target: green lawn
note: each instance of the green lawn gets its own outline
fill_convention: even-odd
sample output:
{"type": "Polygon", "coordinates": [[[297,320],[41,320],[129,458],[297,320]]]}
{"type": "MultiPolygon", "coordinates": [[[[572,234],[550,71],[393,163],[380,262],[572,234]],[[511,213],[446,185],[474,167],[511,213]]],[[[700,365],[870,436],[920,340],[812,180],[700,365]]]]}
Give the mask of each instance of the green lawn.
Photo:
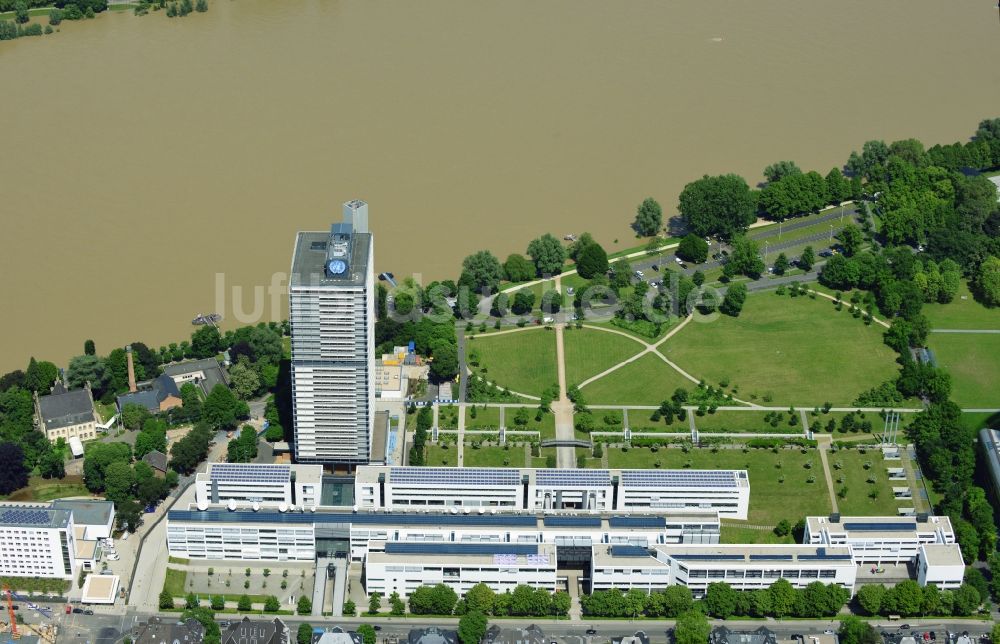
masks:
{"type": "Polygon", "coordinates": [[[625,452],[620,448],[610,448],[608,452],[610,468],[653,469],[659,460],[661,469],[682,469],[688,463],[691,469],[748,469],[751,492],[749,518],[749,524],[774,526],[782,519],[786,519],[793,524],[806,515],[825,515],[830,512],[831,506],[819,455],[815,450],[807,450],[806,455],[797,449],[783,449],[777,454],[764,450],[751,450],[746,453],[739,449],[720,449],[714,453],[708,448],[691,449],[687,454],[678,448],[661,448],[655,453],[647,448],[633,448],[625,452]],[[805,463],[811,463],[811,469],[805,469],[805,463]],[[811,483],[806,481],[811,477],[815,480],[811,483]]]}
{"type": "Polygon", "coordinates": [[[86,496],[91,494],[84,484],[81,476],[68,475],[63,479],[46,479],[32,475],[27,486],[15,491],[8,496],[6,500],[28,502],[45,502],[60,498],[86,496]]]}
{"type": "Polygon", "coordinates": [[[535,420],[539,409],[537,407],[525,407],[528,413],[528,423],[522,426],[517,424],[515,420],[518,409],[511,407],[505,408],[505,425],[508,430],[515,431],[539,431],[541,439],[550,438],[554,438],[554,415],[548,412],[541,414],[541,420],[535,420]]]}
{"type": "MultiPolygon", "coordinates": [[[[839,492],[842,486],[847,486],[847,494],[845,498],[838,497],[838,509],[843,516],[864,516],[873,515],[896,516],[898,507],[908,506],[912,507],[912,501],[897,502],[893,497],[892,490],[893,485],[900,486],[906,485],[905,481],[889,481],[885,462],[879,450],[867,450],[864,455],[855,449],[838,451],[828,455],[835,491],[839,492]],[[867,495],[873,490],[877,491],[878,497],[873,500],[867,495]],[[874,476],[877,482],[873,484],[867,482],[868,476],[874,476]],[[870,469],[864,469],[866,464],[870,465],[870,469]]],[[[897,461],[895,467],[902,467],[901,463],[897,461]]]]}
{"type": "MultiPolygon", "coordinates": [[[[932,328],[953,329],[1000,329],[1000,308],[987,308],[975,300],[969,291],[967,283],[963,280],[958,293],[953,301],[947,304],[925,304],[921,310],[931,323],[932,328]]],[[[938,335],[930,335],[932,340],[938,335]]]]}
{"type": "Polygon", "coordinates": [[[768,412],[752,411],[718,411],[713,414],[707,413],[702,416],[695,415],[695,423],[699,432],[710,433],[777,433],[802,434],[804,430],[797,411],[794,416],[799,421],[794,425],[789,424],[790,415],[786,412],[779,412],[781,416],[776,427],[765,421],[768,412]]]}
{"type": "Polygon", "coordinates": [[[845,311],[837,312],[829,301],[819,298],[778,296],[772,293],[750,295],[739,318],[720,316],[715,321],[690,324],[661,346],[661,352],[694,376],[716,383],[726,379],[739,388],[736,397],[766,402],[769,396],[776,405],[793,404],[810,408],[825,401],[848,405],[863,391],[896,375],[895,353],[882,342],[882,327],[865,325],[845,311]]]}
{"type": "Polygon", "coordinates": [[[587,385],[582,391],[588,404],[657,405],[670,397],[677,388],[690,389],[694,384],[685,378],[654,354],[647,354],[635,361],[587,385]]]}
{"type": "Polygon", "coordinates": [[[615,333],[586,328],[576,329],[567,328],[564,332],[564,341],[567,385],[577,384],[639,353],[645,347],[634,340],[615,333]]]}
{"type": "Polygon", "coordinates": [[[106,404],[96,401],[95,405],[102,422],[106,422],[112,418],[113,416],[117,414],[117,407],[113,404],[106,404]]]}
{"type": "Polygon", "coordinates": [[[458,429],[458,418],[459,408],[453,405],[441,405],[438,410],[438,426],[443,429],[458,429]]]}
{"type": "Polygon", "coordinates": [[[475,406],[475,417],[472,416],[473,408],[471,407],[466,408],[465,429],[482,429],[499,430],[500,422],[500,407],[491,407],[475,406]]]}
{"type": "MultiPolygon", "coordinates": [[[[772,530],[760,530],[749,528],[741,527],[737,524],[724,523],[721,529],[721,543],[728,544],[791,544],[796,542],[791,534],[779,538],[772,530]]],[[[790,519],[789,522],[795,524],[790,519]]]]}
{"type": "Polygon", "coordinates": [[[1000,381],[1000,334],[931,334],[928,339],[928,345],[933,351],[939,366],[945,368],[952,377],[952,390],[951,399],[960,406],[968,408],[989,408],[1000,407],[1000,389],[996,386],[1000,381]]]}
{"type": "Polygon", "coordinates": [[[453,467],[457,465],[457,450],[453,437],[449,437],[447,448],[443,448],[440,444],[427,444],[425,448],[425,461],[428,466],[436,466],[453,467]]]}
{"type": "Polygon", "coordinates": [[[478,449],[473,449],[467,437],[464,453],[464,467],[524,467],[525,457],[525,451],[523,447],[516,447],[509,444],[503,447],[497,446],[483,446],[478,449]]]}
{"type": "Polygon", "coordinates": [[[546,388],[557,382],[555,331],[543,328],[534,328],[498,336],[470,338],[467,342],[467,351],[478,353],[480,365],[476,371],[499,386],[508,388],[516,392],[538,396],[546,388]]]}
{"type": "Polygon", "coordinates": [[[183,597],[186,593],[186,582],[187,572],[184,570],[173,569],[168,567],[166,570],[166,575],[164,583],[163,590],[175,597],[183,597]]]}
{"type": "Polygon", "coordinates": [[[976,431],[989,426],[1000,427],[1000,414],[996,414],[987,412],[968,412],[961,415],[960,422],[962,425],[976,431]]]}

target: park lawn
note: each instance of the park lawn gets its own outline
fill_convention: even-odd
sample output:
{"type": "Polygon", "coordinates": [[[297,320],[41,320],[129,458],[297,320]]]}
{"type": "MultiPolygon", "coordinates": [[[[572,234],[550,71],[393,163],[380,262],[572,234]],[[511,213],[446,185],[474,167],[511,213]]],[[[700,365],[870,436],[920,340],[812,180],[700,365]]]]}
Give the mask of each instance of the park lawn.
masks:
{"type": "Polygon", "coordinates": [[[533,328],[496,336],[471,339],[466,343],[467,351],[477,351],[480,358],[479,374],[501,387],[520,393],[537,396],[544,390],[557,382],[556,350],[555,333],[551,330],[543,328],[533,328]]]}
{"type": "MultiPolygon", "coordinates": [[[[892,493],[892,485],[905,486],[907,481],[889,481],[887,467],[880,451],[869,449],[863,455],[859,450],[845,449],[828,455],[835,492],[846,486],[848,490],[846,498],[838,498],[838,509],[843,516],[896,516],[898,507],[902,504],[912,506],[913,502],[909,500],[897,502],[892,493]],[[868,495],[873,489],[879,493],[876,499],[871,499],[868,495]],[[868,483],[867,478],[873,474],[877,480],[875,484],[868,483]],[[867,470],[863,466],[870,462],[871,468],[867,470]],[[838,462],[842,465],[842,469],[837,469],[838,462]]],[[[902,467],[901,461],[896,461],[894,467],[902,467]]]]}
{"type": "Polygon", "coordinates": [[[726,379],[739,390],[737,396],[745,400],[760,400],[778,405],[814,406],[828,400],[835,405],[849,405],[861,392],[895,376],[897,372],[894,352],[882,342],[882,327],[865,325],[844,310],[838,313],[825,299],[795,298],[766,293],[749,296],[738,319],[721,315],[715,321],[690,324],[660,347],[661,352],[694,376],[716,383],[726,379]]]}
{"type": "Polygon", "coordinates": [[[101,418],[102,422],[106,422],[108,421],[117,414],[117,407],[113,404],[106,404],[99,401],[95,401],[95,406],[101,418]]]}
{"type": "Polygon", "coordinates": [[[790,425],[788,411],[780,412],[781,418],[776,427],[765,421],[765,417],[768,412],[752,411],[717,411],[713,414],[709,412],[702,416],[694,415],[696,427],[699,432],[710,433],[777,433],[800,434],[804,432],[798,412],[794,413],[798,421],[795,425],[790,425]]]}
{"type": "Polygon", "coordinates": [[[61,498],[87,496],[91,496],[91,492],[84,485],[82,477],[78,475],[68,475],[62,479],[46,479],[36,476],[30,477],[28,486],[12,492],[6,499],[12,501],[45,502],[61,498]]]}
{"type": "Polygon", "coordinates": [[[482,429],[499,430],[500,424],[500,407],[485,407],[478,404],[475,409],[475,418],[472,417],[472,406],[466,407],[465,429],[482,429]]]}
{"type": "Polygon", "coordinates": [[[540,456],[536,457],[531,457],[531,464],[527,465],[527,467],[540,468],[547,468],[548,464],[547,460],[550,455],[553,459],[557,459],[557,448],[553,447],[540,448],[540,456]]]}
{"type": "MultiPolygon", "coordinates": [[[[952,302],[945,304],[932,303],[923,305],[922,312],[930,321],[932,329],[1000,329],[1000,308],[989,308],[976,301],[969,290],[967,281],[963,280],[957,294],[952,302]]],[[[931,334],[931,339],[939,337],[931,334]]]]}
{"type": "Polygon", "coordinates": [[[568,386],[579,383],[639,353],[645,347],[637,341],[617,333],[592,329],[584,327],[580,329],[566,328],[563,334],[566,366],[566,378],[568,386]]]}
{"type": "Polygon", "coordinates": [[[453,405],[441,405],[438,410],[438,426],[443,429],[458,429],[458,416],[460,409],[453,405]]]}
{"type": "Polygon", "coordinates": [[[581,389],[587,404],[657,405],[669,398],[678,388],[691,389],[692,383],[654,354],[650,353],[594,381],[581,389]]]}
{"type": "Polygon", "coordinates": [[[183,597],[186,593],[186,585],[187,571],[167,567],[163,590],[175,597],[183,597]]]}
{"type": "Polygon", "coordinates": [[[525,451],[523,447],[519,447],[508,444],[504,446],[488,446],[484,445],[477,449],[472,448],[470,443],[467,439],[464,451],[464,467],[486,467],[490,468],[509,467],[524,468],[525,456],[525,451]]]}
{"type": "Polygon", "coordinates": [[[741,449],[719,449],[716,453],[707,448],[692,449],[686,453],[678,448],[661,448],[655,453],[647,448],[632,448],[626,452],[619,448],[608,448],[609,468],[654,469],[658,460],[662,469],[682,469],[690,461],[690,469],[747,469],[750,483],[750,507],[748,523],[756,525],[774,526],[784,518],[793,524],[804,516],[829,514],[831,506],[818,451],[809,448],[804,455],[799,449],[781,449],[777,454],[764,450],[751,450],[745,454],[741,449]],[[814,483],[806,482],[809,477],[814,477],[814,483]],[[811,469],[805,469],[806,463],[811,463],[811,469]]]}
{"type": "Polygon", "coordinates": [[[519,425],[514,421],[519,408],[515,407],[506,407],[504,411],[504,425],[508,431],[537,431],[540,435],[540,439],[551,438],[555,438],[554,421],[554,415],[550,412],[546,412],[542,413],[540,421],[535,419],[538,412],[538,407],[524,406],[528,413],[528,422],[524,425],[519,425]]]}
{"type": "Polygon", "coordinates": [[[583,469],[598,469],[602,468],[602,459],[593,457],[593,450],[589,448],[576,447],[575,452],[577,461],[578,463],[581,456],[584,458],[583,465],[583,469]]]}
{"type": "Polygon", "coordinates": [[[425,461],[428,466],[439,467],[453,467],[457,466],[457,449],[454,440],[449,440],[446,448],[439,444],[427,444],[425,448],[425,461]]]}
{"type": "Polygon", "coordinates": [[[928,341],[929,347],[933,350],[938,366],[945,368],[951,376],[952,382],[951,399],[960,406],[967,408],[991,408],[1000,407],[1000,390],[996,387],[1000,379],[1000,334],[930,334],[928,341]]]}
{"type": "Polygon", "coordinates": [[[975,431],[992,426],[1000,426],[1000,414],[996,414],[988,412],[964,412],[959,419],[960,424],[964,427],[975,431]],[[991,420],[994,416],[997,419],[991,420]]]}
{"type": "MultiPolygon", "coordinates": [[[[777,536],[772,530],[760,530],[751,528],[743,527],[736,523],[723,523],[721,530],[721,543],[726,544],[790,544],[795,543],[792,533],[782,537],[777,536]]],[[[790,519],[789,522],[795,524],[790,519]]]]}

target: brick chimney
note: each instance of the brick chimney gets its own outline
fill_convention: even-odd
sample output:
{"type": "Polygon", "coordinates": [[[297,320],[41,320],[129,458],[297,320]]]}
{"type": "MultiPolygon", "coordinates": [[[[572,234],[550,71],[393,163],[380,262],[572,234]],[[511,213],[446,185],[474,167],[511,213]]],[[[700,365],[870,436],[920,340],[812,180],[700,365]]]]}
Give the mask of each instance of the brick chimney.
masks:
{"type": "Polygon", "coordinates": [[[133,354],[131,344],[126,347],[127,366],[128,370],[129,390],[132,394],[137,391],[133,358],[133,354]]]}

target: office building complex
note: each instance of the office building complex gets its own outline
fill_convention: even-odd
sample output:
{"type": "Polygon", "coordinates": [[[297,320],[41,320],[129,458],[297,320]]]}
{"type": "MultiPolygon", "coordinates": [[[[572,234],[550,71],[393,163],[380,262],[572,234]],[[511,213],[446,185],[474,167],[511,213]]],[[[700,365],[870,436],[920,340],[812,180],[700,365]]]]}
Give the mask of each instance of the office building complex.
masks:
{"type": "Polygon", "coordinates": [[[382,467],[367,466],[358,469],[356,479],[357,504],[362,508],[399,510],[404,509],[490,508],[502,511],[523,511],[534,512],[568,510],[595,512],[716,512],[724,518],[747,519],[750,488],[746,470],[571,470],[561,469],[382,467]]]}
{"type": "Polygon", "coordinates": [[[58,500],[47,504],[6,502],[0,505],[0,576],[73,579],[79,566],[89,570],[93,570],[98,559],[98,539],[109,537],[114,520],[114,505],[107,501],[83,500],[58,500]]]}
{"type": "Polygon", "coordinates": [[[344,203],[344,222],[332,225],[329,232],[299,232],[296,240],[289,283],[295,460],[303,463],[359,465],[370,461],[374,430],[373,394],[374,344],[374,298],[373,237],[368,228],[367,204],[361,200],[344,203]]]}
{"type": "Polygon", "coordinates": [[[856,563],[887,564],[895,565],[915,562],[922,545],[953,545],[957,542],[948,516],[930,516],[926,515],[887,517],[843,517],[834,513],[828,517],[816,516],[806,518],[803,541],[808,544],[829,546],[850,545],[856,563]]]}

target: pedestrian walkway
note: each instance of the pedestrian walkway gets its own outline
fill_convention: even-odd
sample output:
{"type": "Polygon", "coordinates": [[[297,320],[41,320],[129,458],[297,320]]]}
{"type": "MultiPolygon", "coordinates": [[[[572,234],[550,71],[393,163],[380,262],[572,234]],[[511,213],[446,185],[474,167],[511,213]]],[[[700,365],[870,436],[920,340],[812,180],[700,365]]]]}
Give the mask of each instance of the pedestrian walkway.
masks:
{"type": "Polygon", "coordinates": [[[839,513],[837,500],[834,488],[833,480],[828,461],[827,453],[832,443],[830,435],[824,435],[822,436],[817,436],[817,445],[831,502],[832,512],[839,513]]]}
{"type": "MultiPolygon", "coordinates": [[[[557,368],[559,392],[559,399],[550,405],[554,416],[556,438],[560,440],[571,440],[575,439],[573,419],[573,403],[568,399],[565,368],[564,335],[564,324],[555,324],[556,338],[557,368]]],[[[575,448],[570,446],[556,447],[557,453],[557,468],[576,468],[575,448]]]]}
{"type": "MultiPolygon", "coordinates": [[[[459,414],[458,419],[458,429],[456,449],[456,463],[458,467],[464,467],[464,440],[466,420],[466,404],[462,403],[458,405],[459,414]]],[[[502,416],[502,409],[501,411],[501,418],[502,416]]]]}

